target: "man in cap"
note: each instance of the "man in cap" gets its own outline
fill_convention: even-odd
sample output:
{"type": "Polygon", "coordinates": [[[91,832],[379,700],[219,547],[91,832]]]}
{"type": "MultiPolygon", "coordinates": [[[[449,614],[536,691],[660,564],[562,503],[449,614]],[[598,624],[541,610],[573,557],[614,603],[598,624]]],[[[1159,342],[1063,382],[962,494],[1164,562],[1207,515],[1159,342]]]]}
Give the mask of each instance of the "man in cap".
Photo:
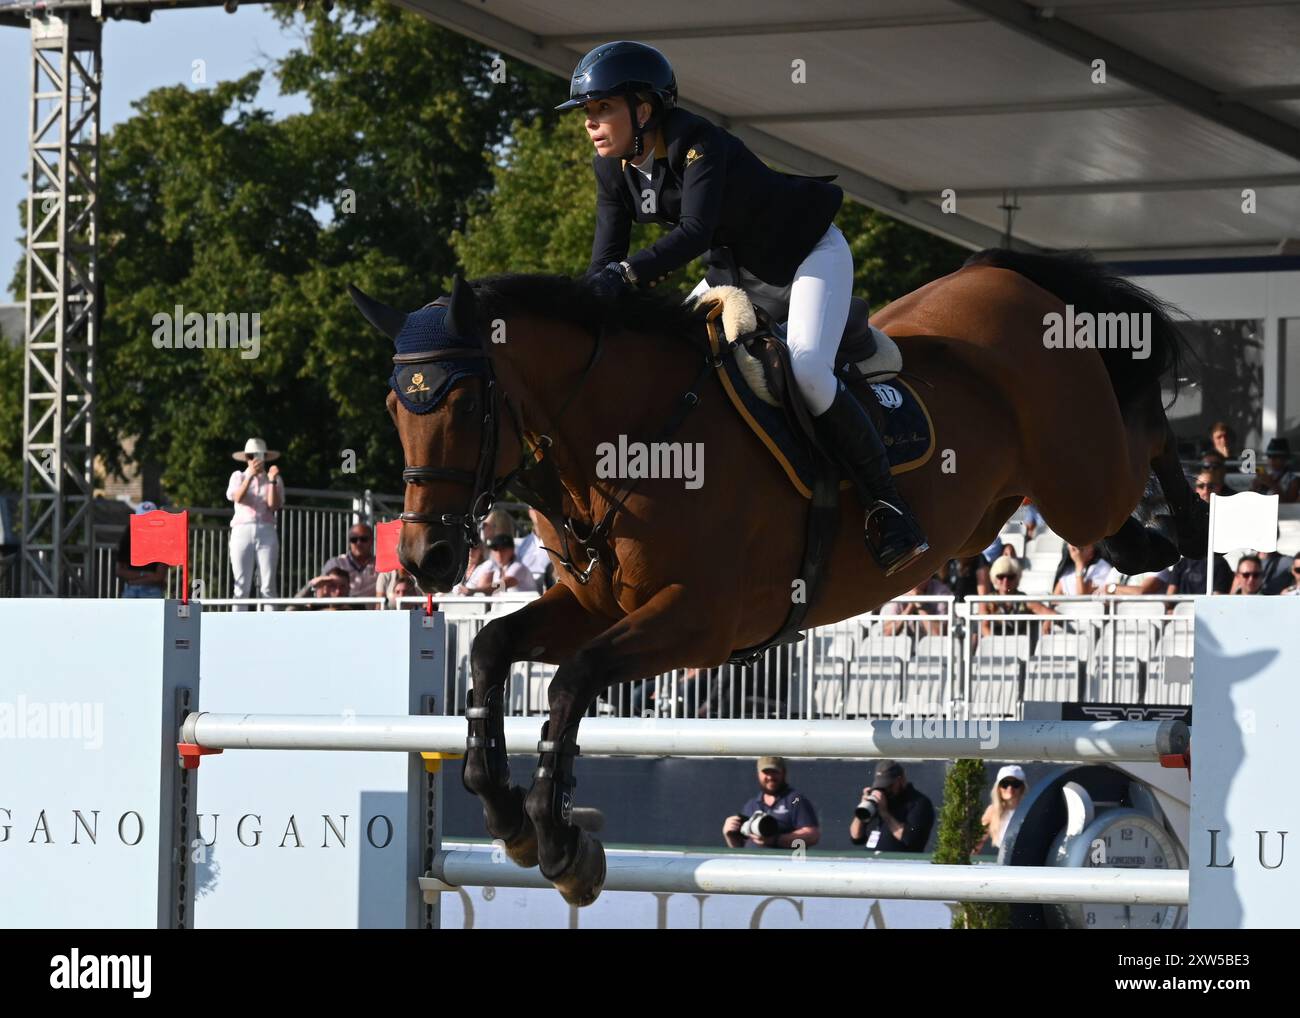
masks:
{"type": "Polygon", "coordinates": [[[876,766],[871,786],[863,789],[863,796],[850,827],[850,837],[855,845],[864,845],[868,850],[887,852],[923,852],[934,823],[934,808],[929,798],[914,788],[907,780],[903,768],[893,760],[879,760],[876,766]],[[874,803],[874,815],[864,816],[873,812],[868,802],[874,803]]]}
{"type": "Polygon", "coordinates": [[[760,792],[746,803],[740,814],[729,817],[724,824],[723,831],[724,839],[730,847],[738,848],[745,844],[746,838],[741,832],[742,825],[760,811],[775,820],[775,833],[765,837],[756,828],[747,839],[756,846],[791,849],[798,840],[805,847],[813,847],[820,839],[820,827],[815,808],[809,800],[786,783],[787,764],[784,758],[777,756],[763,756],[757,762],[757,767],[760,792]]]}

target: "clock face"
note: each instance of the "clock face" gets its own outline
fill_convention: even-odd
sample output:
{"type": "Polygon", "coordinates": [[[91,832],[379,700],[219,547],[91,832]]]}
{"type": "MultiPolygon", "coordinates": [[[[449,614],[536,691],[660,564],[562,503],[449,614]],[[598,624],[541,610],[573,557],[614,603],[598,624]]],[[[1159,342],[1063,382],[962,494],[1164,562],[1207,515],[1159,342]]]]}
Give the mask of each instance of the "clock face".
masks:
{"type": "MultiPolygon", "coordinates": [[[[1055,865],[1107,868],[1176,869],[1180,867],[1178,852],[1171,838],[1161,825],[1148,816],[1133,810],[1119,809],[1101,813],[1084,831],[1062,848],[1055,860],[1055,865]]],[[[1177,927],[1182,911],[1181,907],[1173,905],[1131,905],[1111,903],[1058,905],[1048,910],[1062,927],[1090,929],[1171,929],[1177,927]]]]}

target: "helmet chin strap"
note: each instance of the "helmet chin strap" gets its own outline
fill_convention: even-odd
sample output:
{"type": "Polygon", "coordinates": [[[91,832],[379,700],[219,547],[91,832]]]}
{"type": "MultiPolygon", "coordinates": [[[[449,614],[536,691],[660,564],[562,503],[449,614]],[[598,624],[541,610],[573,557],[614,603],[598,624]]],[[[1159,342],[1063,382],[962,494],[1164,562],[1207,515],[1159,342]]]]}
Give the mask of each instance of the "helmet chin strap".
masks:
{"type": "Polygon", "coordinates": [[[635,94],[629,94],[625,97],[627,102],[629,111],[629,117],[634,139],[632,151],[620,157],[624,159],[631,160],[638,158],[644,153],[644,135],[646,128],[653,119],[653,114],[650,120],[644,125],[639,124],[637,118],[637,107],[638,103],[635,94]]]}

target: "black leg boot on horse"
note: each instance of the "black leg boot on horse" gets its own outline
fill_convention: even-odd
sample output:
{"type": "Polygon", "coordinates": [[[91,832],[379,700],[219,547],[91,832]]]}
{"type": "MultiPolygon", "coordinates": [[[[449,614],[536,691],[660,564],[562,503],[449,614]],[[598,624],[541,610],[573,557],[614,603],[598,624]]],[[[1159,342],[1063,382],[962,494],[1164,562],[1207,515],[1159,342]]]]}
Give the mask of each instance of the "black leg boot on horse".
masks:
{"type": "Polygon", "coordinates": [[[829,447],[829,451],[840,459],[866,508],[865,543],[887,577],[903,568],[928,550],[928,543],[917,521],[899,493],[893,479],[884,445],[869,415],[853,395],[840,383],[831,406],[813,421],[820,436],[829,447]]]}
{"type": "Polygon", "coordinates": [[[605,854],[601,843],[573,823],[574,762],[580,749],[576,741],[578,727],[577,722],[565,728],[560,738],[550,739],[551,720],[543,725],[538,747],[539,759],[533,785],[526,798],[525,807],[538,836],[539,863],[542,874],[555,885],[567,903],[580,907],[592,904],[603,890],[606,872],[605,854]]]}
{"type": "Polygon", "coordinates": [[[504,714],[501,703],[501,688],[489,692],[484,704],[467,708],[466,713],[470,728],[462,777],[464,787],[483,801],[485,826],[490,836],[503,843],[507,855],[519,866],[530,868],[538,864],[536,833],[524,810],[525,791],[519,786],[511,785],[504,733],[504,714]]]}
{"type": "Polygon", "coordinates": [[[472,705],[465,710],[469,726],[462,776],[463,787],[483,801],[485,825],[490,836],[504,843],[506,854],[519,866],[530,868],[538,864],[536,833],[524,809],[524,789],[511,785],[504,729],[504,695],[510,662],[502,641],[485,627],[471,650],[471,667],[473,678],[472,705]]]}
{"type": "Polygon", "coordinates": [[[1175,436],[1167,428],[1164,449],[1152,462],[1152,470],[1142,500],[1118,532],[1101,541],[1101,554],[1121,572],[1129,575],[1158,571],[1176,563],[1180,557],[1204,558],[1208,543],[1208,505],[1191,491],[1177,457],[1175,436]]]}

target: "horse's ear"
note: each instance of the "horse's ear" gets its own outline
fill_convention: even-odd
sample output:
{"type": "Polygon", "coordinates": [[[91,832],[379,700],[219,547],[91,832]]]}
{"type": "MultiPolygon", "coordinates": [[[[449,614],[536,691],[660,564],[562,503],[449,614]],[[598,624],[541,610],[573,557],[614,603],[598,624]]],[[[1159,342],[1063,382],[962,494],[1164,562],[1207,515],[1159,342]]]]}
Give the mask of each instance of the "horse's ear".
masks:
{"type": "Polygon", "coordinates": [[[355,304],[368,321],[391,339],[395,339],[405,323],[407,315],[370,297],[353,284],[348,284],[348,291],[355,304]]]}
{"type": "Polygon", "coordinates": [[[449,330],[453,335],[467,339],[473,338],[474,332],[474,324],[476,316],[476,299],[473,289],[457,274],[453,277],[451,293],[448,306],[448,322],[449,330]]]}

